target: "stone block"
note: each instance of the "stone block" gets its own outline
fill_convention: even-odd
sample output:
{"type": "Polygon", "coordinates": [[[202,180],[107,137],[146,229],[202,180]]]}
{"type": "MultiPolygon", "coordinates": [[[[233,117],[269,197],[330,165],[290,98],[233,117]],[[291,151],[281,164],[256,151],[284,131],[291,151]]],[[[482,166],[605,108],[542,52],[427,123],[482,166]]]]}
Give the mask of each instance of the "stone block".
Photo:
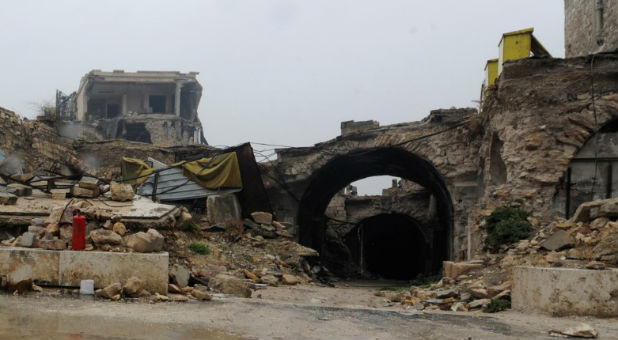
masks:
{"type": "Polygon", "coordinates": [[[228,294],[232,294],[241,297],[251,297],[252,293],[247,282],[237,277],[231,275],[225,274],[217,274],[215,277],[210,279],[208,283],[210,287],[223,293],[228,294]]]}
{"type": "Polygon", "coordinates": [[[32,279],[42,283],[57,284],[59,281],[59,274],[58,269],[60,252],[50,251],[39,249],[31,249],[12,247],[0,247],[0,276],[7,276],[8,280],[13,284],[23,280],[32,279]]]}
{"type": "Polygon", "coordinates": [[[162,250],[164,241],[164,237],[158,232],[154,229],[149,229],[146,233],[140,232],[126,236],[124,240],[126,246],[134,250],[134,251],[142,253],[157,252],[162,250]]]}
{"type": "Polygon", "coordinates": [[[483,263],[473,262],[463,262],[443,261],[443,277],[455,278],[472,270],[477,269],[483,267],[483,263]]]}
{"type": "Polygon", "coordinates": [[[556,316],[576,315],[602,317],[618,317],[618,269],[594,270],[567,268],[553,268],[520,266],[513,269],[513,286],[511,298],[513,308],[522,311],[536,310],[556,316]]]}
{"type": "Polygon", "coordinates": [[[115,201],[129,201],[133,199],[134,193],[132,186],[129,184],[112,181],[110,184],[111,195],[111,199],[115,201]]]}
{"type": "Polygon", "coordinates": [[[169,271],[169,275],[177,284],[180,288],[183,288],[188,286],[189,281],[190,277],[190,273],[189,269],[183,266],[178,264],[174,264],[170,269],[169,271]]]}
{"type": "Polygon", "coordinates": [[[252,211],[251,216],[254,221],[259,224],[263,224],[270,225],[272,222],[273,218],[271,213],[265,212],[253,212],[252,211]]]}
{"type": "Polygon", "coordinates": [[[577,208],[573,216],[570,220],[575,223],[580,222],[587,222],[602,215],[600,209],[603,206],[608,204],[611,205],[618,205],[618,198],[609,198],[611,199],[596,200],[583,203],[577,208]],[[591,215],[591,211],[593,212],[591,215]]]}
{"type": "Polygon", "coordinates": [[[91,251],[61,251],[59,262],[59,286],[65,286],[78,287],[82,279],[93,279],[95,283],[95,288],[103,288],[115,282],[125,282],[133,276],[141,279],[144,283],[143,288],[152,293],[167,294],[169,253],[146,254],[91,251]]]}
{"type": "Polygon", "coordinates": [[[207,197],[206,204],[208,219],[211,224],[222,225],[228,222],[237,221],[242,219],[241,208],[237,198],[234,194],[227,194],[225,195],[213,195],[207,197]]]}
{"type": "Polygon", "coordinates": [[[78,184],[80,188],[95,190],[99,190],[98,178],[83,176],[80,180],[78,184]]]}
{"type": "Polygon", "coordinates": [[[553,233],[550,237],[541,244],[541,247],[547,250],[552,251],[557,251],[574,246],[574,241],[572,237],[568,233],[563,230],[558,230],[553,233]]]}
{"type": "Polygon", "coordinates": [[[21,197],[26,196],[30,196],[32,193],[32,187],[17,183],[12,183],[8,185],[7,186],[7,192],[12,192],[16,195],[21,197]]]}
{"type": "Polygon", "coordinates": [[[17,201],[17,196],[13,194],[5,192],[0,192],[0,204],[5,205],[15,205],[17,201]]]}
{"type": "Polygon", "coordinates": [[[94,189],[83,188],[76,184],[72,189],[72,194],[74,197],[93,198],[99,196],[99,191],[98,186],[94,189]]]}
{"type": "Polygon", "coordinates": [[[69,191],[65,189],[52,189],[50,190],[51,194],[51,198],[57,200],[62,200],[66,199],[67,194],[69,191]]]}

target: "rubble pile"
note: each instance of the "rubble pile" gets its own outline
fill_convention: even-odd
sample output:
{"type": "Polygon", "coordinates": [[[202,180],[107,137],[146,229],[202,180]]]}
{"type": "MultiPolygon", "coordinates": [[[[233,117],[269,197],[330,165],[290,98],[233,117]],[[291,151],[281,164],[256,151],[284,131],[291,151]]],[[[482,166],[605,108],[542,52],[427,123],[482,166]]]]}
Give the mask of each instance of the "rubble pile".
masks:
{"type": "Polygon", "coordinates": [[[455,262],[445,261],[443,265],[443,276],[440,281],[426,287],[412,286],[409,291],[378,293],[386,295],[391,302],[396,302],[417,309],[436,309],[456,311],[470,311],[483,309],[493,300],[510,300],[512,277],[512,267],[521,265],[545,267],[563,267],[599,270],[618,266],[618,198],[613,198],[588,202],[581,204],[572,218],[568,220],[558,217],[542,222],[533,217],[527,218],[535,229],[530,237],[510,245],[503,245],[497,253],[487,253],[479,259],[465,262],[455,262]]]}
{"type": "MultiPolygon", "coordinates": [[[[122,252],[140,252],[144,253],[161,251],[163,247],[163,237],[156,229],[150,228],[146,232],[138,231],[131,234],[129,229],[122,221],[122,217],[114,212],[114,206],[103,208],[95,206],[91,201],[78,199],[77,197],[86,197],[93,198],[102,193],[107,195],[114,201],[130,201],[134,199],[133,188],[128,184],[112,182],[111,185],[100,185],[96,178],[84,177],[72,187],[73,198],[61,207],[53,209],[47,218],[33,218],[25,233],[19,236],[6,239],[0,243],[5,246],[15,246],[53,250],[62,250],[71,249],[71,243],[73,231],[73,215],[78,214],[83,214],[88,222],[86,226],[86,251],[96,250],[122,252]]],[[[32,188],[22,185],[11,187],[10,183],[6,188],[17,188],[15,193],[21,196],[32,195],[32,188]]],[[[181,221],[187,209],[176,209],[177,220],[181,221]]],[[[4,192],[0,200],[12,194],[4,192]]]]}
{"type": "Polygon", "coordinates": [[[244,297],[251,296],[251,289],[258,289],[265,286],[292,285],[310,282],[316,278],[318,268],[310,266],[310,259],[320,256],[317,251],[299,244],[289,239],[292,235],[287,232],[285,225],[273,220],[270,213],[254,212],[251,219],[227,223],[221,227],[210,226],[208,221],[201,221],[199,228],[193,231],[164,231],[166,243],[165,248],[170,254],[170,262],[174,263],[170,272],[171,281],[181,289],[194,282],[209,286],[218,292],[244,297]],[[201,243],[207,251],[204,255],[191,250],[191,244],[201,243]]]}

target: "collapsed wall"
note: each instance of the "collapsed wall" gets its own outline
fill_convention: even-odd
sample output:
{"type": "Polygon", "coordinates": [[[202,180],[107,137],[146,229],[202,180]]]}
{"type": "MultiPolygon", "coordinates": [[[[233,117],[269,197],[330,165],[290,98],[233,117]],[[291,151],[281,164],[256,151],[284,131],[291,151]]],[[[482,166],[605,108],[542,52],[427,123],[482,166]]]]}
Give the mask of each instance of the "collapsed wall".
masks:
{"type": "MultiPolygon", "coordinates": [[[[604,126],[618,118],[618,53],[566,59],[527,59],[507,63],[496,87],[490,90],[486,98],[482,112],[484,132],[480,154],[483,177],[483,193],[477,205],[481,209],[492,209],[499,206],[517,206],[529,211],[539,217],[548,217],[555,214],[565,216],[565,208],[556,202],[565,186],[565,179],[572,160],[588,140],[604,126]]],[[[470,233],[472,237],[471,252],[481,251],[481,237],[478,225],[480,211],[471,212],[470,233]]],[[[618,191],[611,191],[608,196],[618,197],[618,191]]],[[[596,176],[593,168],[588,177],[596,176]]]]}

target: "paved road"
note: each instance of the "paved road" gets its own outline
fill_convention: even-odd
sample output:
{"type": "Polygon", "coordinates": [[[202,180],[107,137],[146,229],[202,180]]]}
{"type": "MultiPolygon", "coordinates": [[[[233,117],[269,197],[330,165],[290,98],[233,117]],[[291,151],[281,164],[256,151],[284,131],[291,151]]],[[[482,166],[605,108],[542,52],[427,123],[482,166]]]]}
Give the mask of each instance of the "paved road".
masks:
{"type": "MultiPolygon", "coordinates": [[[[400,338],[449,339],[548,339],[547,326],[561,326],[574,322],[563,319],[533,317],[515,313],[502,313],[497,317],[479,314],[429,313],[409,313],[392,310],[305,305],[248,299],[224,298],[206,302],[176,303],[142,303],[99,301],[85,301],[64,297],[37,296],[17,297],[1,294],[0,299],[0,339],[30,339],[37,338],[60,339],[132,339],[259,338],[263,339],[292,338],[304,339],[309,338],[393,339],[400,338]]],[[[615,320],[597,320],[595,324],[602,338],[616,338],[618,330],[615,320]]]]}

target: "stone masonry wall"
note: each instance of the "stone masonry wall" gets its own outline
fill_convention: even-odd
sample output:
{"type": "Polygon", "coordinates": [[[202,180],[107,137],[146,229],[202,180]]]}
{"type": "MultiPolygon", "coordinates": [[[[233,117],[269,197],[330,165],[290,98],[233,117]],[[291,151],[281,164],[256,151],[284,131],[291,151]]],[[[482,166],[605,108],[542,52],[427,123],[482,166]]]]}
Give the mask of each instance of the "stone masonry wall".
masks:
{"type": "Polygon", "coordinates": [[[586,55],[601,52],[615,51],[618,47],[618,0],[565,0],[565,53],[566,57],[573,57],[586,55]]]}
{"type": "Polygon", "coordinates": [[[571,160],[588,139],[605,124],[618,117],[618,54],[602,54],[595,57],[593,75],[590,71],[591,56],[568,59],[528,59],[507,63],[496,87],[488,96],[482,111],[484,134],[481,150],[484,191],[476,207],[485,211],[471,211],[469,226],[472,237],[471,245],[472,251],[480,251],[482,238],[478,224],[481,215],[486,215],[497,206],[517,206],[532,212],[539,219],[562,213],[554,209],[553,202],[558,191],[564,184],[565,175],[571,160]],[[591,80],[594,75],[594,105],[592,98],[591,80]]]}

